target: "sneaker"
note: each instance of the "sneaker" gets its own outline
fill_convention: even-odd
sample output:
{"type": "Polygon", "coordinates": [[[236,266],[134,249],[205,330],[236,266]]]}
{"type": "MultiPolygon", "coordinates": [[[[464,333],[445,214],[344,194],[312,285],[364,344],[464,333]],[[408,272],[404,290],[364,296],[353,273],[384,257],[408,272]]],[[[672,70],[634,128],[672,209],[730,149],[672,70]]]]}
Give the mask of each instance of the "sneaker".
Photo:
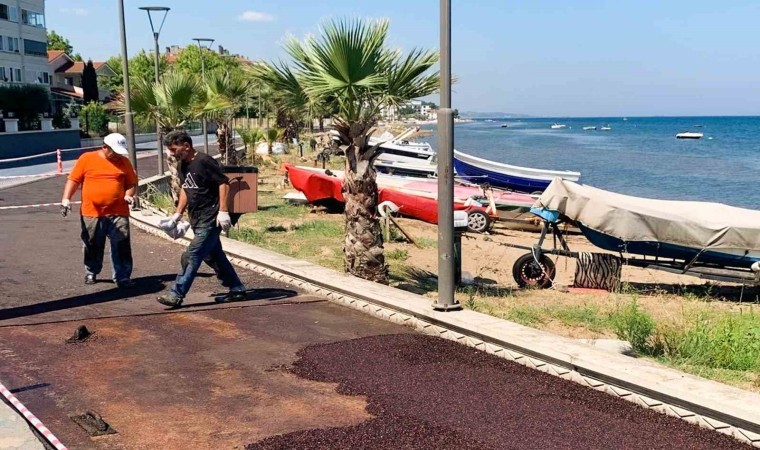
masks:
{"type": "Polygon", "coordinates": [[[96,283],[96,275],[94,274],[86,274],[84,282],[87,285],[91,285],[96,283]]]}
{"type": "Polygon", "coordinates": [[[232,289],[226,294],[214,297],[214,301],[217,303],[223,303],[233,301],[241,301],[247,299],[245,286],[240,286],[232,289]]]}
{"type": "Polygon", "coordinates": [[[136,283],[133,280],[129,279],[124,279],[126,280],[116,281],[116,283],[117,287],[121,289],[126,289],[135,287],[136,283]]]}
{"type": "Polygon", "coordinates": [[[172,292],[162,295],[157,298],[157,301],[162,304],[174,308],[178,307],[183,303],[183,298],[178,296],[172,292]]]}

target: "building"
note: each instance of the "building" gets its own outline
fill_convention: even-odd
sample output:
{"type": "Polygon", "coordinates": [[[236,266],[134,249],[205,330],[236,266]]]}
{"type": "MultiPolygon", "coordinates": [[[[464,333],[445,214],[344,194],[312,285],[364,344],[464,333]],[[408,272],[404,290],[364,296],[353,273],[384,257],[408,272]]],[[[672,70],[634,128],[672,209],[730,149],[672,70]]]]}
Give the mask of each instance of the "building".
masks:
{"type": "Polygon", "coordinates": [[[50,85],[51,79],[47,58],[47,33],[45,23],[44,0],[0,0],[0,83],[26,83],[50,85]]]}
{"type": "MultiPolygon", "coordinates": [[[[242,65],[252,65],[253,63],[250,59],[242,55],[236,54],[231,54],[229,50],[220,45],[218,45],[218,51],[210,49],[208,51],[214,52],[222,56],[233,58],[242,65]]],[[[165,48],[164,56],[168,64],[175,64],[179,55],[186,47],[181,47],[177,45],[172,45],[165,48]]]]}
{"type": "MultiPolygon", "coordinates": [[[[60,111],[63,106],[73,101],[80,103],[83,101],[82,76],[86,63],[81,61],[75,61],[63,51],[58,51],[52,50],[47,52],[47,58],[49,70],[51,74],[51,92],[55,111],[60,111]]],[[[109,77],[117,75],[106,62],[93,62],[94,67],[99,81],[99,100],[106,103],[111,95],[109,90],[100,88],[103,77],[109,77]]]]}

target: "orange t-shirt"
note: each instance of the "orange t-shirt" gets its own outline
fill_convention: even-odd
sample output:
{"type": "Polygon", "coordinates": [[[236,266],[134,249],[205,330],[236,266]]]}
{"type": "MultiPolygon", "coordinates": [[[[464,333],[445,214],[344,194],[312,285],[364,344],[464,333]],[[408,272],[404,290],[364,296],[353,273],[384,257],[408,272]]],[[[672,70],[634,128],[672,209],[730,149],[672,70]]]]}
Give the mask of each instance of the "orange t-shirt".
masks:
{"type": "Polygon", "coordinates": [[[68,179],[79,183],[82,187],[82,194],[81,215],[87,217],[122,216],[129,216],[129,207],[124,198],[127,188],[137,184],[137,178],[130,162],[126,157],[119,155],[112,160],[102,157],[99,150],[82,154],[77,161],[68,179]]]}

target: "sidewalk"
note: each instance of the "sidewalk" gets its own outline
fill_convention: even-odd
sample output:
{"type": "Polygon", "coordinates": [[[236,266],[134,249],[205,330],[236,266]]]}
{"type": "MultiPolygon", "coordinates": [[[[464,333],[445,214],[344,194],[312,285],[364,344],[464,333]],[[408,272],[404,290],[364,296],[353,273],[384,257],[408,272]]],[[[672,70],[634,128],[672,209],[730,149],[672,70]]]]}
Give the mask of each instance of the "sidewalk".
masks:
{"type": "MultiPolygon", "coordinates": [[[[243,281],[251,290],[246,301],[216,305],[211,298],[220,289],[212,273],[204,267],[181,309],[168,310],[154,300],[173,281],[183,246],[138,230],[136,215],[132,232],[136,288],[125,292],[108,281],[108,267],[96,286],[84,286],[77,208],[64,220],[56,206],[0,211],[0,358],[0,379],[68,448],[108,450],[142,448],[180,449],[251,448],[379,448],[540,449],[667,448],[718,449],[748,448],[731,438],[652,411],[603,393],[437,337],[439,326],[428,328],[435,338],[413,332],[409,325],[427,314],[409,301],[387,314],[410,318],[406,327],[331,303],[299,286],[251,270],[237,269],[243,281]],[[97,411],[118,433],[94,438],[70,419],[87,411],[97,411]],[[78,325],[86,325],[95,335],[84,343],[65,343],[78,325]]],[[[308,272],[313,279],[345,291],[364,287],[364,295],[385,295],[384,287],[333,274],[304,262],[262,252],[267,264],[286,266],[291,273],[308,272]]],[[[46,203],[60,198],[62,179],[48,179],[0,191],[0,206],[46,203]]],[[[461,323],[474,312],[435,315],[451,323],[461,323]]],[[[8,422],[0,434],[23,430],[19,423],[8,422]]],[[[225,241],[230,250],[240,251],[244,244],[225,241]]],[[[368,304],[361,308],[378,312],[383,308],[368,304]]],[[[399,303],[399,298],[385,297],[386,304],[399,303]]],[[[498,329],[500,321],[492,318],[491,326],[498,329]]],[[[534,334],[537,342],[546,337],[534,334]]]]}
{"type": "Polygon", "coordinates": [[[11,450],[44,450],[44,447],[37,439],[22,416],[17,413],[11,406],[4,402],[0,402],[0,449],[11,450]]]}

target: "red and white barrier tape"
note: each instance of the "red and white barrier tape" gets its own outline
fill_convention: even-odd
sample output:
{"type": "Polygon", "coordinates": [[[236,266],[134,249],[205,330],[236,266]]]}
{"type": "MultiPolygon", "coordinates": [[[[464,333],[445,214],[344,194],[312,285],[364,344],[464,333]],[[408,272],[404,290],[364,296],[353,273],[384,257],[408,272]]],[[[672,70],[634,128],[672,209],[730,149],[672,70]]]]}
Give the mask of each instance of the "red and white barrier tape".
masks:
{"type": "MultiPolygon", "coordinates": [[[[22,205],[4,206],[0,206],[0,210],[20,209],[31,208],[41,207],[54,206],[59,206],[62,204],[59,202],[57,203],[50,203],[38,204],[22,205]]],[[[70,202],[71,205],[77,204],[81,204],[81,201],[70,202]]]]}
{"type": "Polygon", "coordinates": [[[68,450],[66,446],[62,444],[58,438],[35,416],[0,382],[0,393],[12,404],[14,408],[24,416],[57,450],[68,450]]]}
{"type": "Polygon", "coordinates": [[[59,172],[48,172],[50,173],[38,174],[20,175],[16,175],[0,176],[0,180],[7,179],[31,178],[40,177],[48,177],[65,174],[70,172],[57,173],[59,172]]]}

